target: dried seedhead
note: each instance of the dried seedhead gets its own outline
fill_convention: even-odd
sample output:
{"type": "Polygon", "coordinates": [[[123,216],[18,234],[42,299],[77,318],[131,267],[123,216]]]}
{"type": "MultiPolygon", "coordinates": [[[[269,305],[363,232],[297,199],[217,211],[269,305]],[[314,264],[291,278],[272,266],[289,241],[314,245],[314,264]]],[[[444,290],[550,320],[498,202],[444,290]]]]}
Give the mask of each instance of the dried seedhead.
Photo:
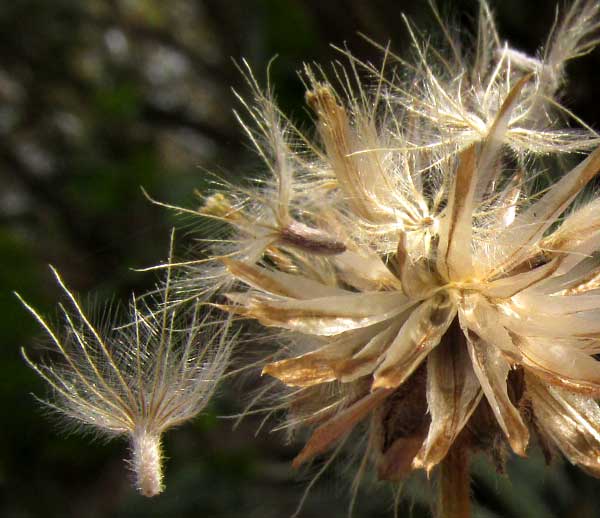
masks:
{"type": "Polygon", "coordinates": [[[287,333],[285,358],[269,363],[262,372],[297,390],[285,396],[291,427],[306,426],[313,433],[293,464],[299,465],[334,448],[361,423],[369,422],[368,452],[381,478],[399,480],[416,468],[430,472],[449,458],[465,459],[464,451],[488,451],[501,470],[505,447],[525,457],[532,434],[557,446],[570,461],[600,476],[600,411],[594,399],[600,394],[599,336],[600,214],[597,200],[573,203],[600,170],[599,136],[588,127],[570,129],[560,126],[565,117],[580,123],[558,101],[565,63],[595,47],[600,19],[600,3],[579,0],[559,19],[538,59],[529,57],[500,42],[487,4],[482,0],[475,52],[465,53],[446,27],[448,53],[429,47],[409,23],[417,59],[413,64],[385,50],[382,70],[357,60],[345,50],[353,75],[336,66],[337,90],[322,71],[306,66],[307,102],[315,115],[318,139],[312,142],[280,114],[270,94],[261,94],[254,77],[248,72],[258,107],[246,106],[257,127],[244,126],[271,173],[271,179],[243,191],[213,193],[205,199],[203,214],[228,222],[232,230],[226,251],[213,256],[224,267],[225,310],[287,333]],[[591,150],[587,158],[544,188],[539,188],[539,155],[551,160],[568,152],[591,150]],[[371,74],[372,92],[365,87],[359,69],[371,74]]]}

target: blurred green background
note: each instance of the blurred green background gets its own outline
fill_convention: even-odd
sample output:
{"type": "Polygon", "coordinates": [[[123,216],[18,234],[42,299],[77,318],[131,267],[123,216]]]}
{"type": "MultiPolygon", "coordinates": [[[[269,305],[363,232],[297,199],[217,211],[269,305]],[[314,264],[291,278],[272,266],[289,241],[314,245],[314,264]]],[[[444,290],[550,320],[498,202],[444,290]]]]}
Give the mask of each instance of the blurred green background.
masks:
{"type": "MultiPolygon", "coordinates": [[[[81,294],[92,293],[97,300],[126,300],[131,290],[140,293],[154,286],[155,276],[132,271],[165,259],[170,226],[181,225],[181,250],[196,237],[188,219],[180,223],[174,215],[149,203],[140,192],[140,185],[161,201],[194,207],[193,191],[206,185],[209,170],[235,182],[262,169],[231,113],[238,104],[230,88],[249,93],[232,60],[246,58],[264,85],[268,60],[278,55],[270,71],[277,98],[286,113],[308,126],[302,84],[296,74],[304,61],[328,62],[342,58],[329,44],[346,45],[362,60],[381,61],[380,53],[356,34],[362,32],[406,56],[408,39],[401,11],[430,33],[436,31],[426,0],[1,0],[0,13],[0,316],[0,516],[8,518],[49,517],[286,517],[292,514],[311,475],[294,473],[289,464],[299,444],[286,444],[284,434],[265,431],[254,437],[260,418],[249,418],[232,432],[232,422],[216,416],[240,411],[244,401],[235,388],[224,388],[206,416],[167,435],[167,492],[150,501],[131,490],[125,463],[126,445],[118,441],[107,443],[63,432],[30,394],[45,395],[45,387],[20,358],[21,345],[35,351],[39,330],[11,292],[16,290],[44,313],[52,315],[59,294],[46,265],[54,264],[71,287],[81,294]]],[[[511,480],[495,475],[485,462],[476,461],[473,487],[478,516],[521,517],[600,517],[600,483],[558,461],[550,470],[535,452],[531,460],[510,462],[511,480]]],[[[502,36],[524,51],[532,54],[550,30],[556,4],[547,0],[500,0],[492,2],[502,36]]],[[[569,66],[570,81],[565,96],[566,104],[592,126],[600,128],[600,51],[569,66]]],[[[341,467],[330,470],[316,486],[300,515],[306,518],[346,517],[350,477],[341,467]]],[[[393,494],[388,486],[374,484],[360,493],[355,517],[392,516],[393,494]]],[[[400,516],[428,516],[427,486],[418,479],[406,485],[407,500],[400,504],[400,516]]],[[[442,12],[471,28],[477,12],[476,0],[438,1],[442,12]]]]}

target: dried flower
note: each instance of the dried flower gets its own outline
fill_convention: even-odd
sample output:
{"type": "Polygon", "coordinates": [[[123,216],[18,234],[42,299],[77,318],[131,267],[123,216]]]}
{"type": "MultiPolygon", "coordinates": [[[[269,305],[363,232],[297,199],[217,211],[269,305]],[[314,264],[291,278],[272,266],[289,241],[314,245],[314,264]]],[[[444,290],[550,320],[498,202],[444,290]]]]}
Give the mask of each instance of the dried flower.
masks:
{"type": "Polygon", "coordinates": [[[589,128],[565,129],[558,124],[569,113],[557,100],[565,62],[590,50],[597,43],[600,3],[577,0],[556,27],[538,61],[500,43],[487,4],[482,0],[476,50],[470,61],[448,29],[449,53],[426,49],[412,29],[418,60],[413,65],[385,51],[384,66],[395,60],[405,76],[392,75],[349,57],[355,80],[342,68],[335,69],[343,95],[323,76],[306,67],[307,101],[315,114],[320,143],[313,143],[280,114],[269,93],[262,94],[250,73],[258,108],[247,107],[258,128],[247,130],[274,179],[235,193],[219,192],[206,198],[202,213],[230,224],[236,233],[213,255],[226,267],[228,311],[289,332],[284,358],[266,365],[264,372],[299,390],[287,398],[291,425],[307,424],[314,432],[294,462],[297,466],[332,448],[362,422],[368,421],[368,452],[383,479],[399,480],[416,467],[430,471],[447,459],[465,463],[465,452],[482,449],[502,464],[504,444],[523,457],[534,433],[544,445],[553,442],[571,462],[600,477],[600,412],[594,398],[600,396],[600,365],[593,355],[599,352],[600,214],[598,200],[574,205],[574,200],[600,170],[599,136],[589,128]],[[535,157],[596,148],[587,158],[546,188],[539,187],[540,168],[535,157]],[[363,89],[358,67],[374,74],[374,92],[363,89]],[[237,279],[238,292],[230,288],[237,279]]]}
{"type": "Polygon", "coordinates": [[[228,336],[228,323],[210,321],[208,316],[198,319],[200,304],[196,303],[191,315],[168,305],[168,281],[163,305],[151,310],[146,303],[134,298],[130,306],[132,324],[103,333],[93,326],[75,298],[65,285],[57,272],[53,271],[73,310],[61,306],[66,328],[62,337],[29,305],[22,301],[51,338],[60,360],[43,363],[33,362],[23,353],[27,362],[53,389],[53,399],[44,403],[74,423],[106,437],[128,436],[131,452],[130,466],[135,476],[135,486],[142,495],[151,497],[163,491],[161,439],[162,433],[195,417],[209,401],[227,365],[232,343],[228,336]]]}

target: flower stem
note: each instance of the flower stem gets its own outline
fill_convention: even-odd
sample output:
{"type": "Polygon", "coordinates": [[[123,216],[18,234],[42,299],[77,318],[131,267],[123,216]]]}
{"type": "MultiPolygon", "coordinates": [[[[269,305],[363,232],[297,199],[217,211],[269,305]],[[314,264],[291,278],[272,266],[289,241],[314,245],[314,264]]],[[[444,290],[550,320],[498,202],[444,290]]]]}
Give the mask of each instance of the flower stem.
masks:
{"type": "Polygon", "coordinates": [[[459,444],[455,444],[451,449],[441,464],[438,485],[437,518],[470,518],[471,514],[470,507],[470,483],[469,454],[468,449],[459,444]]]}

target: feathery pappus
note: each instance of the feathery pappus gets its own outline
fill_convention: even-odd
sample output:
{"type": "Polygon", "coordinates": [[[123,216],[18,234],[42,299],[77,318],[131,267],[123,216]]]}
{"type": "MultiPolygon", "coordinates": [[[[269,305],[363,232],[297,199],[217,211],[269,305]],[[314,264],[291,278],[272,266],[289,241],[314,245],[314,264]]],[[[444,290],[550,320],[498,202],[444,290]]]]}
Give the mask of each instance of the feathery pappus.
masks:
{"type": "MultiPolygon", "coordinates": [[[[506,447],[524,457],[534,435],[548,452],[554,444],[570,462],[600,477],[600,364],[593,355],[600,353],[600,199],[583,200],[583,192],[600,170],[600,137],[559,102],[566,62],[591,51],[598,42],[600,3],[580,0],[560,15],[538,57],[530,57],[500,41],[488,4],[481,0],[475,49],[465,49],[446,25],[447,51],[432,47],[407,20],[414,44],[414,62],[397,56],[384,46],[382,67],[361,62],[345,51],[350,67],[335,66],[331,81],[320,67],[305,66],[306,100],[315,116],[316,139],[300,131],[278,109],[269,88],[263,93],[249,68],[246,74],[256,103],[242,101],[253,123],[243,125],[270,173],[270,180],[260,179],[255,187],[221,190],[207,194],[199,213],[231,226],[227,239],[212,251],[214,262],[221,264],[223,309],[288,335],[279,360],[267,364],[262,372],[297,390],[285,399],[291,426],[310,428],[310,438],[293,463],[296,467],[332,449],[354,430],[368,435],[367,453],[381,479],[399,480],[415,469],[433,470],[447,461],[483,449],[501,464],[506,447]],[[543,165],[572,151],[586,156],[556,179],[544,174],[543,165]]],[[[201,278],[204,261],[193,274],[201,278]]]]}
{"type": "Polygon", "coordinates": [[[228,364],[232,342],[229,332],[229,320],[213,321],[210,313],[201,316],[202,306],[198,300],[190,311],[168,305],[169,281],[165,287],[165,300],[153,307],[145,300],[133,298],[129,308],[131,321],[124,326],[103,332],[92,324],[74,295],[70,292],[57,272],[52,269],[57,281],[64,292],[71,308],[60,305],[65,327],[57,333],[30,304],[20,300],[50,336],[55,356],[43,362],[33,361],[23,352],[26,361],[52,388],[53,398],[42,402],[76,426],[108,438],[123,436],[129,440],[130,452],[129,466],[133,473],[135,487],[143,495],[151,498],[164,490],[163,479],[161,437],[164,432],[197,416],[210,400],[228,364]]]}

